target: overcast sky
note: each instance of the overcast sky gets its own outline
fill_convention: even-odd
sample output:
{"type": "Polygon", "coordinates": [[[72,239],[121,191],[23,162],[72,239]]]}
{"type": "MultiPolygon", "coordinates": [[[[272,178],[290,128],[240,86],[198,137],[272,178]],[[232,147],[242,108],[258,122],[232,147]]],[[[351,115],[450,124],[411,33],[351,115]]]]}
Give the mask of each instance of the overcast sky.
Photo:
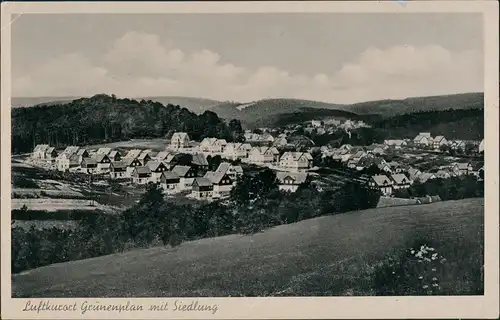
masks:
{"type": "Polygon", "coordinates": [[[483,49],[482,18],[480,14],[461,13],[439,14],[418,13],[386,14],[372,13],[274,14],[139,14],[135,15],[83,14],[26,14],[16,19],[12,26],[12,72],[14,97],[67,96],[84,96],[99,93],[113,93],[122,97],[159,96],[188,96],[225,100],[248,101],[270,97],[299,98],[341,103],[348,103],[379,99],[483,91],[483,49]]]}

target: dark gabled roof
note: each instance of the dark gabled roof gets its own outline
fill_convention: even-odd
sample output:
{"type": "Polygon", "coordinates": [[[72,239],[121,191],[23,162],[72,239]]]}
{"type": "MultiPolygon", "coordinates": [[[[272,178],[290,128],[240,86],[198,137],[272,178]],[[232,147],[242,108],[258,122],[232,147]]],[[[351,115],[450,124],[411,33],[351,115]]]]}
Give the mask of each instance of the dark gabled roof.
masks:
{"type": "Polygon", "coordinates": [[[152,171],[156,171],[160,166],[164,166],[165,165],[161,162],[155,161],[149,161],[146,166],[152,171]]]}
{"type": "Polygon", "coordinates": [[[282,183],[286,180],[284,179],[290,178],[294,180],[295,184],[300,184],[305,183],[308,175],[306,174],[308,173],[301,173],[283,172],[277,172],[276,175],[276,177],[280,183],[282,183]]]}
{"type": "Polygon", "coordinates": [[[130,166],[134,161],[140,163],[140,162],[137,158],[131,157],[129,158],[123,158],[122,161],[126,166],[130,166]]]}
{"type": "Polygon", "coordinates": [[[91,164],[97,165],[97,163],[95,159],[91,158],[84,158],[83,157],[82,162],[88,165],[91,164]]]}
{"type": "Polygon", "coordinates": [[[192,155],[192,159],[191,163],[195,165],[202,166],[208,166],[208,162],[206,158],[203,154],[197,153],[196,153],[192,155]]]}
{"type": "Polygon", "coordinates": [[[385,175],[375,175],[372,177],[375,183],[379,186],[390,186],[393,184],[391,180],[385,175]]]}
{"type": "Polygon", "coordinates": [[[109,159],[107,155],[105,154],[96,153],[91,157],[99,163],[102,162],[105,158],[109,159]]]}
{"type": "Polygon", "coordinates": [[[164,172],[163,172],[160,178],[160,181],[165,180],[178,180],[180,179],[179,175],[178,175],[174,172],[170,171],[166,171],[164,172]]]}

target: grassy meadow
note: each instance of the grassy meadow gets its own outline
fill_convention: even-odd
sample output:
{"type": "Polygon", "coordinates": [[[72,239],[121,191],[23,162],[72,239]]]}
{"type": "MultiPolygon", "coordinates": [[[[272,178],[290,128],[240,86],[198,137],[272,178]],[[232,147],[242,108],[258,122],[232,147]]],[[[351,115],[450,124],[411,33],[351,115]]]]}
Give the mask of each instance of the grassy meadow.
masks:
{"type": "Polygon", "coordinates": [[[377,266],[388,257],[396,256],[420,241],[432,246],[446,261],[444,268],[439,270],[441,295],[463,295],[482,294],[481,276],[478,272],[483,264],[484,198],[476,198],[423,205],[372,209],[316,218],[277,227],[252,235],[233,235],[186,242],[174,247],[156,247],[83,260],[51,265],[12,275],[13,297],[145,297],[194,296],[324,296],[376,295],[373,285],[373,275],[377,266]]]}

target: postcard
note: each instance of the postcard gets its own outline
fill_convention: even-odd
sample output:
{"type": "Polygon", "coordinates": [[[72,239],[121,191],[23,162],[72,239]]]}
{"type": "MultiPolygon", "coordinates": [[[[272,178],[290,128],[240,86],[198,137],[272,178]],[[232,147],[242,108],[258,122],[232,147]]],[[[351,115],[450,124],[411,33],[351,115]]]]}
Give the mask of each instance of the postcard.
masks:
{"type": "Polygon", "coordinates": [[[355,1],[253,2],[2,2],[1,45],[1,239],[2,319],[300,319],[499,318],[499,308],[498,105],[499,97],[497,1],[355,1]]]}

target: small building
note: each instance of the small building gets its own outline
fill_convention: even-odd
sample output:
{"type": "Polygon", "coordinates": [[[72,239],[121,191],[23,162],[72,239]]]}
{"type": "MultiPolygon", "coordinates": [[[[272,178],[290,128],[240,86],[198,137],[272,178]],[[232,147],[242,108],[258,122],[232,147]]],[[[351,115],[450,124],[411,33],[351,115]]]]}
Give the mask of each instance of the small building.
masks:
{"type": "Polygon", "coordinates": [[[415,168],[409,168],[407,171],[409,179],[413,181],[415,181],[417,178],[422,172],[419,170],[415,168]]]}
{"type": "Polygon", "coordinates": [[[458,170],[458,174],[461,175],[468,175],[473,173],[473,167],[471,163],[457,163],[454,165],[458,170]]]}
{"type": "Polygon", "coordinates": [[[146,166],[148,162],[152,160],[151,157],[148,152],[143,152],[136,158],[140,161],[142,166],[146,166]]]}
{"type": "Polygon", "coordinates": [[[311,154],[307,152],[285,152],[281,157],[279,161],[280,167],[291,170],[296,171],[296,172],[306,170],[312,167],[313,163],[313,158],[311,154]]]}
{"type": "Polygon", "coordinates": [[[49,146],[48,144],[42,144],[35,146],[35,147],[32,154],[32,158],[37,159],[45,159],[45,153],[49,146]]]}
{"type": "Polygon", "coordinates": [[[125,162],[119,161],[115,161],[110,163],[110,177],[113,179],[126,178],[127,176],[127,166],[125,162]]]}
{"type": "Polygon", "coordinates": [[[223,157],[227,159],[234,160],[240,159],[242,158],[246,158],[248,153],[243,144],[241,143],[228,143],[225,147],[223,151],[223,157]]]}
{"type": "Polygon", "coordinates": [[[368,186],[373,189],[381,191],[382,194],[387,195],[391,195],[393,191],[393,182],[385,175],[373,175],[368,181],[368,186]]]}
{"type": "Polygon", "coordinates": [[[109,173],[110,169],[111,160],[109,158],[106,154],[97,153],[92,156],[92,158],[96,161],[97,165],[97,172],[100,173],[109,173]]]}
{"type": "Polygon", "coordinates": [[[439,150],[441,146],[446,145],[447,145],[447,141],[445,137],[443,136],[436,136],[433,140],[433,147],[435,150],[439,150]]]}
{"type": "Polygon", "coordinates": [[[189,166],[185,166],[177,165],[171,170],[179,176],[180,180],[180,184],[179,186],[180,190],[188,190],[192,188],[192,185],[194,180],[197,176],[197,172],[195,168],[189,166]]]}
{"type": "Polygon", "coordinates": [[[83,161],[83,157],[81,158],[76,154],[68,155],[70,154],[65,154],[63,153],[57,157],[56,162],[57,170],[64,172],[70,170],[68,169],[74,168],[80,166],[82,159],[83,161]]]}
{"type": "Polygon", "coordinates": [[[426,181],[432,180],[437,178],[435,174],[433,173],[423,172],[425,173],[421,173],[417,178],[418,182],[423,183],[428,182],[426,181]]]}
{"type": "Polygon", "coordinates": [[[213,186],[212,182],[208,179],[206,178],[202,178],[198,177],[193,180],[192,187],[192,196],[197,199],[200,200],[208,200],[212,199],[213,195],[213,186]]]}
{"type": "Polygon", "coordinates": [[[441,179],[447,179],[451,178],[452,174],[448,170],[442,169],[440,170],[438,170],[435,174],[436,178],[441,179]]]}
{"type": "Polygon", "coordinates": [[[396,189],[402,189],[409,188],[411,184],[411,180],[404,174],[403,173],[399,173],[397,174],[393,174],[391,175],[391,179],[393,183],[393,188],[396,189]]]}
{"type": "Polygon", "coordinates": [[[170,171],[166,171],[162,173],[159,179],[159,181],[160,185],[165,192],[170,193],[175,193],[180,191],[180,177],[174,172],[170,171]]]}
{"type": "Polygon", "coordinates": [[[170,141],[170,148],[174,150],[176,150],[189,147],[190,139],[188,134],[184,132],[175,132],[172,136],[172,137],[170,141]]]}
{"type": "Polygon", "coordinates": [[[96,172],[97,170],[97,163],[95,159],[91,158],[83,158],[80,165],[81,166],[81,170],[83,173],[92,174],[96,172]]]}
{"type": "Polygon", "coordinates": [[[192,153],[191,165],[196,171],[200,171],[203,172],[207,170],[208,170],[209,164],[206,156],[200,153],[194,153],[193,155],[192,153]]]}
{"type": "Polygon", "coordinates": [[[49,162],[51,162],[55,161],[58,155],[58,154],[54,147],[48,147],[45,152],[45,156],[44,159],[49,162]]]}
{"type": "Polygon", "coordinates": [[[307,173],[301,172],[277,172],[276,177],[278,181],[278,186],[280,191],[296,192],[300,185],[304,184],[307,180],[307,173]]]}
{"type": "Polygon", "coordinates": [[[250,152],[248,156],[248,160],[253,163],[258,164],[268,164],[276,162],[279,157],[279,152],[276,148],[272,147],[254,147],[250,152]]]}
{"type": "Polygon", "coordinates": [[[155,161],[149,161],[148,163],[147,161],[147,166],[149,169],[151,173],[151,182],[157,183],[164,172],[168,171],[166,165],[161,162],[155,161]]]}
{"type": "Polygon", "coordinates": [[[78,157],[80,163],[82,159],[88,157],[90,157],[90,155],[88,151],[88,150],[82,148],[78,150],[76,154],[78,157]]]}
{"type": "Polygon", "coordinates": [[[150,182],[151,173],[148,167],[146,166],[137,166],[132,173],[132,180],[134,183],[142,185],[147,183],[150,182]]]}
{"type": "Polygon", "coordinates": [[[384,141],[384,145],[391,147],[395,149],[400,149],[406,146],[407,146],[407,142],[404,140],[397,139],[394,139],[390,140],[386,140],[384,141]]]}
{"type": "Polygon", "coordinates": [[[229,197],[231,191],[233,187],[233,181],[227,173],[227,171],[222,170],[220,171],[210,171],[205,174],[204,178],[208,179],[212,183],[213,187],[213,192],[212,196],[215,198],[222,198],[229,197]]]}
{"type": "Polygon", "coordinates": [[[136,167],[142,166],[141,162],[136,158],[131,157],[129,158],[125,158],[121,161],[126,165],[126,172],[125,176],[129,178],[131,178],[133,172],[136,167]]]}
{"type": "Polygon", "coordinates": [[[200,151],[205,152],[213,152],[213,146],[217,140],[217,138],[204,138],[201,142],[198,147],[200,151]]]}
{"type": "Polygon", "coordinates": [[[433,142],[433,140],[431,134],[427,132],[423,133],[418,133],[420,134],[416,136],[413,141],[416,146],[431,146],[433,142]]]}

